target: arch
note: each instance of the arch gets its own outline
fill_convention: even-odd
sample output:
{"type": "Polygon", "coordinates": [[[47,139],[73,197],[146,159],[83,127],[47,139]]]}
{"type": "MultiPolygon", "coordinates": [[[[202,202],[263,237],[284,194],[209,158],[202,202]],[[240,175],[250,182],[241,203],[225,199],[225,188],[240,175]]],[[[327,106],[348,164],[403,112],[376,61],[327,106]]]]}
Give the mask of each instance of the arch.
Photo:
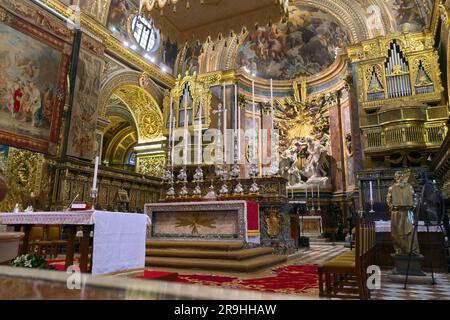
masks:
{"type": "Polygon", "coordinates": [[[146,143],[159,139],[163,136],[163,116],[160,105],[163,106],[163,96],[160,89],[152,81],[145,81],[145,87],[140,87],[142,74],[134,71],[120,71],[113,74],[107,79],[103,83],[101,91],[100,112],[100,116],[104,118],[107,116],[107,108],[111,101],[111,98],[121,100],[121,106],[125,105],[129,109],[134,121],[130,123],[135,123],[137,131],[139,144],[146,143]]]}
{"type": "MultiPolygon", "coordinates": [[[[101,85],[100,106],[100,117],[104,117],[106,112],[106,108],[109,100],[116,90],[121,87],[126,85],[130,85],[140,87],[140,80],[143,74],[139,72],[130,70],[120,70],[110,74],[107,78],[103,80],[101,85]]],[[[155,105],[159,106],[158,107],[163,105],[163,97],[164,99],[163,89],[161,88],[154,82],[147,77],[145,85],[146,86],[141,88],[151,97],[155,105]]]]}

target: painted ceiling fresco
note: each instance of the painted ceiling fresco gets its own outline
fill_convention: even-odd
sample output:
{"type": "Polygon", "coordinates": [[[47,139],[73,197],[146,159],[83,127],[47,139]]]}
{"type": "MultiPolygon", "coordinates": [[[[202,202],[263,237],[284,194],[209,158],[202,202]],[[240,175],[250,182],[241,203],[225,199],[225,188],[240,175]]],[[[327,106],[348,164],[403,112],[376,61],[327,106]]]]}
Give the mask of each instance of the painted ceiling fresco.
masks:
{"type": "MultiPolygon", "coordinates": [[[[362,7],[363,12],[366,12],[369,29],[383,29],[380,25],[382,19],[382,15],[386,12],[389,16],[389,18],[394,29],[390,31],[401,31],[408,30],[412,32],[419,32],[430,25],[430,21],[432,16],[435,0],[375,0],[356,0],[358,4],[362,7]]],[[[374,35],[382,35],[385,33],[374,32],[374,35]]]]}
{"type": "Polygon", "coordinates": [[[258,77],[280,80],[290,79],[300,75],[311,75],[319,73],[328,67],[335,61],[337,48],[342,48],[350,43],[348,35],[333,16],[318,9],[302,6],[296,6],[290,8],[290,19],[285,23],[281,22],[270,26],[258,27],[250,33],[246,41],[241,47],[237,55],[237,68],[247,67],[251,72],[255,72],[258,77]]]}

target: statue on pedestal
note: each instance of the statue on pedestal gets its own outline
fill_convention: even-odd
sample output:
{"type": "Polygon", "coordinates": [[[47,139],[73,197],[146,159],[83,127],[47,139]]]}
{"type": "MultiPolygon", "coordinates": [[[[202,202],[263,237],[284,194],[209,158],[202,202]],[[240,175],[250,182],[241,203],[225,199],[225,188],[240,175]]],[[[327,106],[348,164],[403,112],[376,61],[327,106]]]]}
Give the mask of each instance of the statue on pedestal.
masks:
{"type": "Polygon", "coordinates": [[[420,253],[418,244],[417,225],[416,217],[413,211],[417,206],[418,202],[413,186],[410,183],[410,169],[403,172],[395,172],[395,183],[389,188],[387,198],[387,203],[390,209],[391,217],[391,232],[395,254],[391,255],[394,261],[395,267],[393,274],[409,275],[414,276],[425,276],[421,269],[421,264],[424,258],[420,253]]]}
{"type": "MultiPolygon", "coordinates": [[[[389,189],[387,197],[387,203],[390,209],[391,217],[391,231],[394,247],[396,254],[409,254],[410,252],[413,235],[415,218],[413,211],[417,204],[417,199],[413,188],[409,181],[410,177],[410,173],[395,172],[395,183],[389,189]]],[[[413,253],[419,253],[419,248],[417,240],[417,234],[414,237],[415,240],[412,247],[413,249],[413,253]]]]}

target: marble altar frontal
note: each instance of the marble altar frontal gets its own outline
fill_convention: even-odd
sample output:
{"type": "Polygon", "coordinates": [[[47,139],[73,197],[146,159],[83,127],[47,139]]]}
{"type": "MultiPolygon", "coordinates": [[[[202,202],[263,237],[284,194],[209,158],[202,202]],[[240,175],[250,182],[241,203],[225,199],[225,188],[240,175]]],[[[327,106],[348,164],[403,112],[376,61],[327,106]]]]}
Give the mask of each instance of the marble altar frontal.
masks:
{"type": "Polygon", "coordinates": [[[168,203],[160,204],[150,204],[146,205],[146,213],[150,218],[152,223],[149,237],[153,239],[164,240],[194,240],[198,239],[209,240],[240,240],[242,241],[247,239],[247,203],[244,201],[230,201],[228,202],[168,203]]]}

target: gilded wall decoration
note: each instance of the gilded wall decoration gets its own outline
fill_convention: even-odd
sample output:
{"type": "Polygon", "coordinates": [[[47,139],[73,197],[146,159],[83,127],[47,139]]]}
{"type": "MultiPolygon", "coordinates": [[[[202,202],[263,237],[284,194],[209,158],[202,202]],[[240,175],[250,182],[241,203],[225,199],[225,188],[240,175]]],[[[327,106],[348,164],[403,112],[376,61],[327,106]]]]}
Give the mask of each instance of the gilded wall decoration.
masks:
{"type": "Polygon", "coordinates": [[[166,168],[166,155],[159,155],[157,156],[138,156],[137,163],[136,172],[149,176],[153,177],[162,178],[163,175],[166,168]]]}
{"type": "Polygon", "coordinates": [[[21,150],[13,148],[9,148],[8,156],[3,160],[4,164],[4,169],[3,174],[9,189],[8,197],[0,204],[0,212],[10,212],[14,207],[17,202],[22,211],[29,205],[33,205],[36,209],[36,205],[45,205],[49,184],[48,175],[46,180],[44,169],[44,159],[43,155],[29,151],[21,150]]]}
{"type": "Polygon", "coordinates": [[[94,158],[97,122],[98,114],[98,106],[100,90],[100,78],[103,67],[103,59],[85,50],[81,50],[78,66],[77,77],[75,87],[75,92],[70,131],[69,136],[67,154],[71,156],[83,159],[90,160],[94,158]]]}
{"type": "Polygon", "coordinates": [[[10,16],[5,23],[0,24],[0,41],[2,45],[0,52],[0,67],[3,71],[0,75],[0,121],[1,125],[0,136],[0,143],[55,155],[61,126],[61,115],[65,95],[69,58],[69,53],[66,49],[66,43],[18,18],[10,16]]]}
{"type": "Polygon", "coordinates": [[[270,238],[274,238],[281,234],[281,224],[282,220],[281,215],[278,209],[273,209],[273,208],[267,210],[264,216],[265,229],[270,238]]]}
{"type": "Polygon", "coordinates": [[[40,9],[33,4],[29,1],[17,0],[3,0],[1,4],[4,7],[11,10],[18,15],[23,18],[27,20],[34,25],[58,37],[67,42],[71,43],[73,36],[73,31],[67,28],[66,24],[65,24],[51,14],[44,11],[40,9]]]}
{"type": "Polygon", "coordinates": [[[144,90],[137,86],[129,85],[125,85],[115,91],[115,95],[123,101],[131,110],[136,121],[138,129],[139,143],[150,142],[163,136],[163,117],[159,107],[152,97],[144,90]]]}
{"type": "Polygon", "coordinates": [[[97,20],[100,24],[105,25],[107,20],[108,12],[109,7],[111,0],[80,0],[80,6],[81,10],[93,18],[97,20]]]}

